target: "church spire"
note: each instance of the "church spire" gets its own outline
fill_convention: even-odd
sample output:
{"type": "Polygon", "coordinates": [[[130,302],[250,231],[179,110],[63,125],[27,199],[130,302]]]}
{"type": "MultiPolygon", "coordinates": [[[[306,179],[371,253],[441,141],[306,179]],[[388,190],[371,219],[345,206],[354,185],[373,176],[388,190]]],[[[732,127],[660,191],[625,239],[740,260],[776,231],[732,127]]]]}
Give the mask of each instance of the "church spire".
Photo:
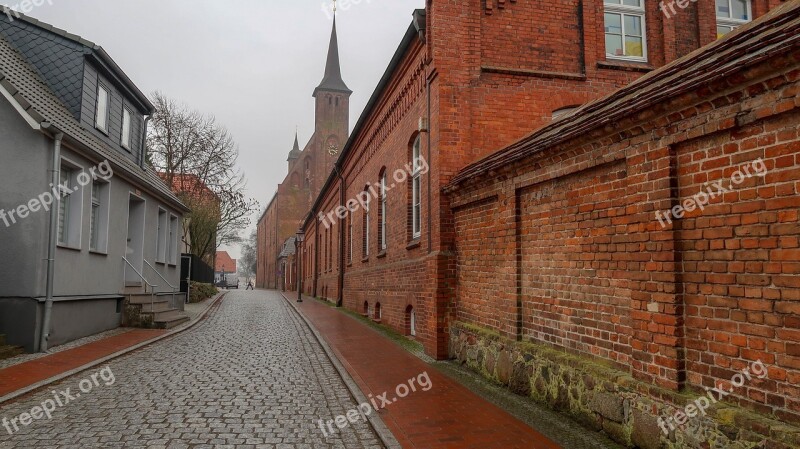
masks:
{"type": "Polygon", "coordinates": [[[338,47],[338,41],[335,16],[334,15],[333,25],[328,52],[325,72],[323,80],[313,93],[315,97],[319,90],[345,93],[349,95],[353,92],[347,86],[342,79],[338,47]]]}
{"type": "Polygon", "coordinates": [[[288,161],[292,161],[298,159],[301,155],[302,154],[299,148],[298,135],[297,130],[296,133],[293,148],[290,152],[289,154],[288,161]]]}

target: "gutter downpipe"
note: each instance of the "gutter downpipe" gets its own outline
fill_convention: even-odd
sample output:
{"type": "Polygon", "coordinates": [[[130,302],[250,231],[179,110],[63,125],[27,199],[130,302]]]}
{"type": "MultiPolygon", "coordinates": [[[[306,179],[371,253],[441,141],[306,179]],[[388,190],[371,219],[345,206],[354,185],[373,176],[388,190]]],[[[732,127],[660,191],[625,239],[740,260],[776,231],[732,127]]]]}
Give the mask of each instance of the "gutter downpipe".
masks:
{"type": "Polygon", "coordinates": [[[147,137],[148,125],[152,117],[153,116],[149,115],[145,117],[142,134],[142,141],[141,146],[140,160],[139,164],[140,168],[144,168],[146,160],[147,145],[146,142],[147,137]]]}
{"type": "MultiPolygon", "coordinates": [[[[345,266],[344,262],[345,258],[344,252],[345,250],[344,240],[345,234],[345,222],[340,219],[339,224],[339,273],[337,299],[336,307],[343,307],[343,302],[344,274],[345,266]]],[[[334,168],[340,181],[340,207],[345,207],[345,181],[338,166],[335,163],[334,168]]]]}
{"type": "MultiPolygon", "coordinates": [[[[47,267],[46,290],[46,299],[40,336],[40,343],[39,352],[46,352],[48,349],[49,331],[52,312],[54,292],[54,280],[55,258],[57,243],[58,211],[61,203],[60,193],[55,200],[49,212],[50,216],[50,220],[48,234],[48,250],[47,267]]],[[[57,132],[54,137],[53,156],[51,174],[52,184],[56,189],[60,182],[60,156],[63,133],[57,132]]],[[[43,128],[51,128],[50,123],[43,123],[43,128]]]]}

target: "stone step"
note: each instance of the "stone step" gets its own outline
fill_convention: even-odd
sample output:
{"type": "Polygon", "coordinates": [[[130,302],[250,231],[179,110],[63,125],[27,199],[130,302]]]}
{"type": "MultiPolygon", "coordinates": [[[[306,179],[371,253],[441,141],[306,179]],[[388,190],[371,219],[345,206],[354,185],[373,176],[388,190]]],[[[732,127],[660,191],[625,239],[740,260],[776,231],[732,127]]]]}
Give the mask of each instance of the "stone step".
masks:
{"type": "Polygon", "coordinates": [[[170,311],[175,309],[170,308],[170,304],[169,301],[163,300],[157,300],[152,303],[148,302],[141,304],[141,313],[148,313],[170,311]]]}
{"type": "Polygon", "coordinates": [[[154,320],[155,327],[161,329],[171,329],[189,321],[189,317],[185,313],[175,309],[164,313],[158,313],[156,318],[154,320]]]}
{"type": "Polygon", "coordinates": [[[133,305],[145,305],[165,303],[169,304],[169,299],[163,298],[156,296],[148,294],[140,294],[138,295],[129,295],[129,303],[133,305]]]}

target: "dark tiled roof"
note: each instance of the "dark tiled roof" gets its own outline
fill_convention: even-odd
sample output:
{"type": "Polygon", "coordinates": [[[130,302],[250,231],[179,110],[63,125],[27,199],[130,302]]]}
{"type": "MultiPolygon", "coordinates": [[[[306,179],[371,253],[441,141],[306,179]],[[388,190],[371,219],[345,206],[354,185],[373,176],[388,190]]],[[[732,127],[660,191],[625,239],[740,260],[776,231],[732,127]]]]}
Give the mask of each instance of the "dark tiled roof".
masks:
{"type": "Polygon", "coordinates": [[[285,242],[282,250],[278,258],[278,259],[285,258],[291,255],[294,255],[296,250],[295,243],[296,237],[289,237],[285,242]]]}
{"type": "Polygon", "coordinates": [[[84,57],[91,52],[84,45],[21,20],[11,20],[6,16],[0,15],[0,35],[9,41],[24,56],[50,88],[53,93],[59,98],[76,118],[80,118],[81,97],[84,69],[84,57]]]}
{"type": "Polygon", "coordinates": [[[320,85],[315,89],[314,96],[316,96],[319,90],[328,91],[341,92],[349,94],[353,92],[346,86],[342,78],[338,46],[338,40],[336,28],[336,23],[334,18],[324,77],[320,85]]]}
{"type": "Polygon", "coordinates": [[[20,52],[13,48],[7,40],[0,38],[0,84],[12,95],[19,106],[40,123],[46,121],[65,134],[65,141],[99,158],[108,160],[117,174],[122,173],[133,182],[166,200],[179,210],[188,211],[186,207],[150,167],[141,168],[125,156],[108,146],[82,127],[70,110],[60,101],[20,52]]]}
{"type": "Polygon", "coordinates": [[[460,184],[473,177],[480,176],[541,151],[551,148],[601,127],[610,126],[624,118],[646,110],[655,105],[696,89],[713,81],[726,78],[748,66],[761,62],[777,54],[796,49],[800,43],[800,1],[794,1],[778,7],[759,19],[738,29],[719,40],[648,74],[612,94],[583,106],[571,115],[542,128],[512,145],[464,168],[443,188],[447,192],[452,191],[460,184]]]}
{"type": "Polygon", "coordinates": [[[290,160],[298,159],[301,155],[302,153],[299,148],[298,136],[296,132],[296,134],[293,148],[290,152],[287,161],[290,160]]]}

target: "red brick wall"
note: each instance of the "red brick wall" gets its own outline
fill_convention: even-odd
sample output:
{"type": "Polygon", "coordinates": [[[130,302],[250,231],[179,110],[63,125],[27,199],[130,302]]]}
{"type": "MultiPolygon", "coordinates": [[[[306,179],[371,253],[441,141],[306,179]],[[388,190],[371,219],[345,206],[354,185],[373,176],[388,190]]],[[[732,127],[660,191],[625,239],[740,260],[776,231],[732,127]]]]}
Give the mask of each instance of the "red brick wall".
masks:
{"type": "Polygon", "coordinates": [[[465,183],[451,193],[455,219],[458,284],[456,318],[528,341],[535,341],[607,361],[645,381],[675,389],[685,385],[701,390],[720,383],[727,388],[734,374],[759,359],[770,368],[767,379],[752,379],[731,394],[732,401],[794,423],[800,422],[800,347],[794,343],[800,336],[800,224],[800,138],[796,129],[800,119],[800,52],[776,57],[619,121],[612,127],[596,130],[465,183]],[[725,179],[728,188],[733,173],[761,158],[769,174],[748,178],[701,210],[697,209],[662,227],[654,212],[683,204],[706,184],[725,179]]]}

